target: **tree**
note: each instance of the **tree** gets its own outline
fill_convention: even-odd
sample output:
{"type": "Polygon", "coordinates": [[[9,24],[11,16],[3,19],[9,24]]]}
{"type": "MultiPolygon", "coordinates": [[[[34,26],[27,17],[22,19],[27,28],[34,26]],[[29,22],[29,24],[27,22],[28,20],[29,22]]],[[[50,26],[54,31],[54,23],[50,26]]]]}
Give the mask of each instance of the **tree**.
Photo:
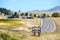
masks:
{"type": "Polygon", "coordinates": [[[34,14],[34,17],[36,17],[36,14],[34,14]]]}
{"type": "Polygon", "coordinates": [[[25,16],[28,16],[28,13],[26,11],[25,16]]]}
{"type": "Polygon", "coordinates": [[[11,10],[7,10],[6,8],[0,8],[0,12],[6,14],[4,15],[8,15],[10,11],[11,10]]]}
{"type": "Polygon", "coordinates": [[[46,17],[46,14],[42,14],[43,17],[46,17]]]}
{"type": "Polygon", "coordinates": [[[52,16],[53,17],[59,17],[59,13],[55,12],[57,13],[53,13],[52,16]]]}
{"type": "Polygon", "coordinates": [[[15,18],[19,18],[19,16],[16,11],[13,16],[15,18]]]}
{"type": "Polygon", "coordinates": [[[50,17],[50,15],[47,15],[47,17],[50,17]]]}
{"type": "Polygon", "coordinates": [[[14,14],[16,17],[17,13],[17,12],[15,12],[14,14]]]}
{"type": "Polygon", "coordinates": [[[20,16],[23,16],[24,14],[25,13],[21,13],[20,16]]]}
{"type": "Polygon", "coordinates": [[[19,12],[21,12],[20,9],[19,12]]]}

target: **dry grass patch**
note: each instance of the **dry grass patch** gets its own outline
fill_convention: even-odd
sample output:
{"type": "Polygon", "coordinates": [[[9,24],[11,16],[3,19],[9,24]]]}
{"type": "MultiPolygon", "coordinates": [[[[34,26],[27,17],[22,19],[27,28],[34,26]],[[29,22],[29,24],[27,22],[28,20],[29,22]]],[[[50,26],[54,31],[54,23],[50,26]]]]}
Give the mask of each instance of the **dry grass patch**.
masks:
{"type": "Polygon", "coordinates": [[[38,18],[34,18],[36,19],[0,19],[0,28],[7,28],[20,27],[31,27],[36,26],[40,26],[40,19],[38,18]]]}

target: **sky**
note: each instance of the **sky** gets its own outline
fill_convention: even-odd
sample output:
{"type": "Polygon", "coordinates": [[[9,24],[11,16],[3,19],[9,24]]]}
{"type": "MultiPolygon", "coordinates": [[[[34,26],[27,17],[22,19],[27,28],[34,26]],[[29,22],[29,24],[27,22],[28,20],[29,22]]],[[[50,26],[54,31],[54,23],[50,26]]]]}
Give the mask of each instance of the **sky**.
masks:
{"type": "Polygon", "coordinates": [[[46,10],[56,7],[54,6],[59,6],[60,4],[60,0],[0,0],[0,7],[2,8],[6,8],[13,11],[17,11],[20,10],[24,12],[28,11],[37,10],[46,10]]]}

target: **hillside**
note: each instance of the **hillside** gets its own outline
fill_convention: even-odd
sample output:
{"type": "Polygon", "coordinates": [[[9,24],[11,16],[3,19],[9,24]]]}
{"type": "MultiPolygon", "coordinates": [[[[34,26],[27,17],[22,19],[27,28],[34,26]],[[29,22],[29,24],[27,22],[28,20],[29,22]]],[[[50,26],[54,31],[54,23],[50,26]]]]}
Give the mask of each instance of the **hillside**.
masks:
{"type": "Polygon", "coordinates": [[[48,10],[37,10],[27,11],[30,12],[49,12],[60,11],[60,5],[58,6],[57,6],[48,10]]]}
{"type": "Polygon", "coordinates": [[[56,12],[60,13],[60,6],[57,6],[48,10],[36,10],[28,11],[28,13],[30,13],[40,15],[44,13],[50,15],[55,12],[56,12]]]}

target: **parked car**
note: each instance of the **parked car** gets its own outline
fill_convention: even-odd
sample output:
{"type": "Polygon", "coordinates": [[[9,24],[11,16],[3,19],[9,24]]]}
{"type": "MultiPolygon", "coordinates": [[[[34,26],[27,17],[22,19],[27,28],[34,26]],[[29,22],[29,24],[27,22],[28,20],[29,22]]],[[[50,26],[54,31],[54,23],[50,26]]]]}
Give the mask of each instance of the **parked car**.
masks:
{"type": "Polygon", "coordinates": [[[33,16],[27,16],[27,19],[33,19],[33,16]]]}
{"type": "Polygon", "coordinates": [[[8,16],[8,18],[19,18],[19,16],[17,15],[12,15],[8,16]]]}
{"type": "Polygon", "coordinates": [[[45,18],[45,16],[41,16],[40,18],[45,18]]]}

